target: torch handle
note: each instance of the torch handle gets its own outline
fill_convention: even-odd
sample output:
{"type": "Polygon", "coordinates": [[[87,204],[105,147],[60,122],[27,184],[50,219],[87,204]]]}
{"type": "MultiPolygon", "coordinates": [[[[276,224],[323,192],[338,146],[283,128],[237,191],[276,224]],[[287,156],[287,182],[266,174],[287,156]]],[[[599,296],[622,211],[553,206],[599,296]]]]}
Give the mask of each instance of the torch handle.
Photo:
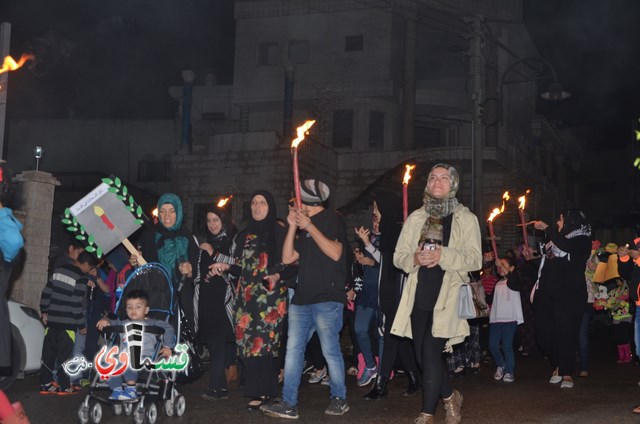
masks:
{"type": "Polygon", "coordinates": [[[296,198],[296,206],[299,210],[302,209],[301,195],[300,180],[299,174],[298,157],[298,149],[294,147],[293,149],[293,166],[294,186],[296,198]]]}

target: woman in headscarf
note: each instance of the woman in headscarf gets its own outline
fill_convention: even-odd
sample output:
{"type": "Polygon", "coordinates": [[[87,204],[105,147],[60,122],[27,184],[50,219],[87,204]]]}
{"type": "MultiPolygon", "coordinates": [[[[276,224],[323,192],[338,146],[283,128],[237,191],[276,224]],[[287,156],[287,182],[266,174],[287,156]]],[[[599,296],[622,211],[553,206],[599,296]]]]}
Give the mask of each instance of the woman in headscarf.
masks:
{"type": "MultiPolygon", "coordinates": [[[[397,358],[399,358],[406,372],[409,382],[409,386],[403,394],[406,396],[413,395],[419,388],[418,370],[410,342],[405,338],[391,334],[391,329],[399,304],[404,278],[404,273],[393,265],[393,254],[402,226],[402,202],[397,196],[390,193],[382,193],[375,196],[374,205],[374,213],[379,219],[380,242],[377,256],[380,262],[380,277],[378,291],[378,301],[381,320],[377,325],[383,329],[383,344],[379,372],[372,390],[363,397],[369,400],[378,399],[387,396],[387,385],[397,358]]],[[[373,252],[374,258],[377,252],[373,252]]]]}
{"type": "Polygon", "coordinates": [[[584,270],[591,253],[591,229],[584,214],[579,210],[571,208],[562,212],[557,221],[557,228],[540,221],[534,221],[534,227],[539,230],[544,230],[549,240],[538,272],[539,276],[533,304],[535,316],[535,332],[539,348],[549,360],[554,370],[549,382],[553,384],[561,383],[561,388],[573,388],[572,376],[576,365],[575,355],[578,348],[579,330],[587,298],[585,274],[584,270]]]}
{"type": "Polygon", "coordinates": [[[210,266],[211,274],[220,275],[227,271],[238,278],[236,289],[235,337],[239,355],[244,365],[245,396],[251,398],[248,406],[249,410],[259,410],[263,400],[278,396],[278,378],[282,361],[280,357],[283,328],[287,311],[287,287],[282,283],[292,277],[295,270],[282,264],[281,256],[286,230],[276,222],[276,206],[272,194],[263,190],[258,190],[251,195],[251,215],[247,228],[237,235],[231,255],[236,258],[236,264],[216,263],[210,266]]]}
{"type": "MultiPolygon", "coordinates": [[[[144,259],[148,262],[158,262],[165,266],[176,289],[180,289],[182,307],[189,324],[188,328],[193,334],[195,330],[194,324],[193,283],[193,266],[197,261],[199,249],[195,239],[183,223],[183,212],[182,203],[179,197],[172,193],[164,193],[157,202],[158,214],[158,222],[143,233],[139,241],[139,249],[144,259]]],[[[133,266],[137,266],[137,255],[132,255],[129,262],[133,266]]]]}
{"type": "Polygon", "coordinates": [[[225,369],[233,363],[236,351],[233,334],[234,321],[233,312],[233,290],[231,286],[225,279],[218,275],[208,276],[209,266],[216,262],[222,262],[222,258],[230,256],[232,244],[237,231],[226,211],[211,204],[206,211],[206,242],[201,244],[196,274],[194,282],[199,306],[198,338],[207,344],[210,354],[211,361],[208,386],[201,397],[206,400],[228,398],[228,390],[225,369]]]}
{"type": "Polygon", "coordinates": [[[416,357],[422,369],[423,387],[422,412],[415,420],[416,424],[434,424],[434,415],[438,400],[442,398],[446,413],[445,420],[447,424],[458,424],[461,418],[462,395],[451,387],[448,374],[443,364],[442,351],[451,351],[451,346],[461,342],[469,335],[469,327],[466,319],[460,319],[457,314],[457,305],[461,283],[469,281],[468,272],[480,269],[482,265],[482,256],[480,230],[476,216],[454,198],[459,185],[459,175],[453,166],[439,163],[430,170],[423,200],[424,206],[410,214],[402,228],[394,254],[394,265],[408,274],[391,332],[396,335],[413,338],[416,357]]]}

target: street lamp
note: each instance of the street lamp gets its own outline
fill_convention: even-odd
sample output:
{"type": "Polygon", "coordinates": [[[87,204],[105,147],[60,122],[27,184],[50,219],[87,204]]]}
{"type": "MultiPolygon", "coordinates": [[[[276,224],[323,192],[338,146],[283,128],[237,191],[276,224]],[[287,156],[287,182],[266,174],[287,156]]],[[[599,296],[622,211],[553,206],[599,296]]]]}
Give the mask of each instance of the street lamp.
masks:
{"type": "Polygon", "coordinates": [[[558,102],[566,99],[570,97],[572,93],[565,91],[557,79],[557,74],[554,67],[546,60],[539,58],[524,58],[516,61],[507,67],[503,73],[500,82],[498,98],[499,108],[498,122],[502,123],[503,119],[504,86],[507,84],[521,83],[541,80],[551,78],[553,81],[546,90],[540,93],[540,98],[554,102],[558,102]]]}

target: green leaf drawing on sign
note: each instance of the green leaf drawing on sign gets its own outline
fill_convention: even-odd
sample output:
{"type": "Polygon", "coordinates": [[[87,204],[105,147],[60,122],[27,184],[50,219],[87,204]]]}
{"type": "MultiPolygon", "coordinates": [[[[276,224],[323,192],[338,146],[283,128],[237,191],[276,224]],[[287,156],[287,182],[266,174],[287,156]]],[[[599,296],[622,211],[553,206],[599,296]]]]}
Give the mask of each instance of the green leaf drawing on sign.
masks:
{"type": "Polygon", "coordinates": [[[66,225],[71,225],[72,223],[72,221],[68,219],[62,219],[61,222],[66,225]]]}
{"type": "Polygon", "coordinates": [[[68,231],[73,232],[77,231],[77,228],[73,226],[70,226],[66,228],[68,231]]]}
{"type": "Polygon", "coordinates": [[[85,250],[91,253],[95,252],[96,251],[95,247],[91,246],[87,246],[85,250]]]}
{"type": "Polygon", "coordinates": [[[118,192],[117,188],[113,187],[109,187],[108,190],[109,192],[114,193],[118,193],[118,192]]]}
{"type": "Polygon", "coordinates": [[[139,217],[142,215],[142,210],[141,206],[138,206],[136,210],[136,214],[138,218],[139,217]]]}
{"type": "Polygon", "coordinates": [[[96,251],[96,255],[99,259],[101,256],[102,258],[103,252],[101,247],[98,247],[96,251]]]}
{"type": "Polygon", "coordinates": [[[77,235],[74,237],[78,240],[84,241],[86,238],[82,235],[77,235]]]}
{"type": "Polygon", "coordinates": [[[114,181],[115,184],[117,188],[121,187],[122,183],[120,179],[118,178],[120,177],[116,177],[114,181]]]}

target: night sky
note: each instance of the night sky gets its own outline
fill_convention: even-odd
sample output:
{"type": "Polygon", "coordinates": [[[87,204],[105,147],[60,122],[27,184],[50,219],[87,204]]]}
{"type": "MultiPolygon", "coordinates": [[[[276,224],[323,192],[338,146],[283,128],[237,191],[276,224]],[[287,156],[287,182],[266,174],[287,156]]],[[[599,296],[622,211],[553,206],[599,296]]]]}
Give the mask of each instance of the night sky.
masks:
{"type": "MultiPolygon", "coordinates": [[[[12,23],[11,53],[15,58],[24,52],[34,52],[38,59],[25,70],[10,75],[8,117],[147,118],[171,118],[178,109],[167,93],[168,85],[181,85],[181,69],[214,71],[219,83],[233,83],[233,0],[5,0],[0,3],[0,20],[12,23]]],[[[640,115],[640,81],[638,65],[640,61],[640,0],[524,0],[525,23],[543,57],[555,65],[560,81],[573,97],[558,104],[539,103],[540,110],[550,118],[571,125],[589,125],[584,142],[586,147],[619,145],[631,142],[632,124],[640,115]]]]}
{"type": "Polygon", "coordinates": [[[177,107],[168,94],[168,86],[182,84],[181,71],[187,69],[214,71],[219,83],[232,83],[234,25],[232,0],[54,0],[3,0],[0,4],[0,20],[12,23],[11,52],[15,58],[26,52],[33,52],[37,58],[37,63],[29,63],[28,71],[11,73],[9,83],[8,116],[13,117],[140,118],[169,118],[175,115],[177,107]]]}

